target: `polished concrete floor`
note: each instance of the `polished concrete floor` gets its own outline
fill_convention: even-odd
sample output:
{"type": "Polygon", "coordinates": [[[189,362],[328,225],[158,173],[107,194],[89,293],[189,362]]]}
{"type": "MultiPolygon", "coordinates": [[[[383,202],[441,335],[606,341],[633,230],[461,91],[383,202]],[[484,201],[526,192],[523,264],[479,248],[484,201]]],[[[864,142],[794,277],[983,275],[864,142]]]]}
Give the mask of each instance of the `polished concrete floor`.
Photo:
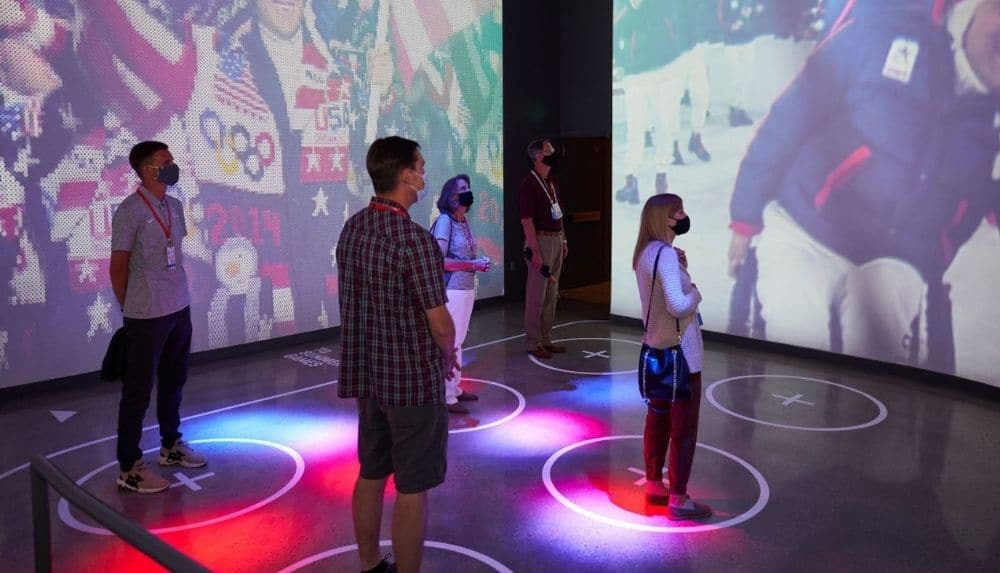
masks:
{"type": "MultiPolygon", "coordinates": [[[[557,333],[570,352],[539,364],[524,354],[520,306],[490,307],[476,311],[466,346],[465,388],[480,395],[469,416],[453,418],[447,483],[433,491],[424,572],[659,571],[1000,571],[1000,400],[988,393],[716,342],[707,344],[701,423],[691,493],[717,510],[706,522],[673,522],[643,502],[641,439],[644,411],[633,381],[640,329],[607,321],[598,308],[566,300],[559,312],[557,333]]],[[[338,343],[331,339],[193,367],[185,394],[182,431],[211,460],[204,469],[163,471],[177,486],[157,495],[123,494],[114,488],[114,431],[118,394],[114,383],[33,392],[0,403],[0,562],[6,573],[32,570],[29,477],[24,465],[32,454],[44,453],[89,491],[215,571],[357,571],[350,516],[350,492],[356,473],[354,403],[336,398],[338,343]]],[[[52,495],[53,552],[56,571],[148,571],[158,567],[52,495]]],[[[158,436],[152,424],[144,435],[143,447],[155,449],[158,436]]],[[[390,490],[382,535],[388,537],[392,494],[390,490]]]]}

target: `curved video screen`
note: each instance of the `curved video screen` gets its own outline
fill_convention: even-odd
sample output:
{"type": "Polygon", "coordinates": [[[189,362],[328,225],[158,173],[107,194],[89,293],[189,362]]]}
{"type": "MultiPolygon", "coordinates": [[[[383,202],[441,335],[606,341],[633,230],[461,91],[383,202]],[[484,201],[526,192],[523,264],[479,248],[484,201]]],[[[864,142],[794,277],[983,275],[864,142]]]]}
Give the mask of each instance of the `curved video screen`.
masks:
{"type": "Polygon", "coordinates": [[[674,244],[688,252],[689,270],[704,298],[701,308],[705,329],[933,370],[1000,386],[994,351],[1000,336],[1000,300],[992,286],[1000,275],[1000,65],[1000,2],[991,0],[725,0],[704,2],[621,0],[614,4],[613,149],[614,211],[612,313],[641,318],[631,259],[644,200],[656,193],[680,194],[693,227],[674,244]]]}
{"type": "MultiPolygon", "coordinates": [[[[366,148],[377,136],[400,135],[420,142],[426,162],[429,196],[411,209],[413,219],[428,228],[439,213],[433,205],[444,181],[457,174],[469,174],[476,200],[470,214],[481,256],[502,262],[502,0],[45,0],[10,0],[0,20],[0,388],[97,370],[111,336],[122,320],[109,281],[112,213],[139,183],[126,158],[134,143],[151,139],[166,142],[181,170],[180,182],[169,191],[183,202],[188,232],[182,245],[189,282],[195,351],[255,342],[340,325],[335,245],[345,219],[366,205],[373,192],[365,167],[366,148]]],[[[503,294],[502,264],[477,275],[479,298],[503,294]]]]}

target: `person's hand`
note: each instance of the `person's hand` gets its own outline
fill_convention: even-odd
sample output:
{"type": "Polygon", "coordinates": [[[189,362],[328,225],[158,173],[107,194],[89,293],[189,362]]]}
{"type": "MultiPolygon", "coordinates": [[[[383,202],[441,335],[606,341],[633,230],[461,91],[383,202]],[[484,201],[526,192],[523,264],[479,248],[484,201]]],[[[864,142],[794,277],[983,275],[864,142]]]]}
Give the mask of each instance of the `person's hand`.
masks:
{"type": "Polygon", "coordinates": [[[532,258],[528,262],[529,266],[536,272],[540,271],[540,270],[543,265],[542,257],[540,255],[540,251],[537,245],[532,246],[534,247],[529,247],[532,252],[532,258]]]}
{"type": "Polygon", "coordinates": [[[448,355],[443,357],[446,379],[450,380],[461,372],[462,368],[458,361],[458,348],[454,348],[448,355]]]}
{"type": "Polygon", "coordinates": [[[484,257],[476,260],[474,266],[474,270],[478,272],[488,272],[491,267],[491,263],[490,259],[484,257]]]}
{"type": "Polygon", "coordinates": [[[728,272],[730,277],[736,278],[741,267],[746,257],[752,237],[739,234],[734,232],[731,239],[728,256],[729,262],[728,272]]]}
{"type": "Polygon", "coordinates": [[[687,268],[688,264],[685,251],[676,247],[675,249],[680,263],[683,268],[687,268]]]}

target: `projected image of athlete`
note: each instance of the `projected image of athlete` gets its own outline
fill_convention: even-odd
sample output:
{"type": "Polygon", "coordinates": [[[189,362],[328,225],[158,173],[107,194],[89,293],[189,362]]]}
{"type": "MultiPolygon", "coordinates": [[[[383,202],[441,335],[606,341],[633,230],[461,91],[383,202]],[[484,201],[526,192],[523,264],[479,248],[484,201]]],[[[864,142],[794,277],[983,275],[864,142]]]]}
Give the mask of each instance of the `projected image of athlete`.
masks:
{"type": "Polygon", "coordinates": [[[963,0],[956,2],[897,2],[878,7],[871,5],[850,15],[821,43],[791,86],[774,104],[742,162],[731,203],[732,235],[729,257],[731,275],[739,272],[754,241],[759,272],[756,290],[769,339],[860,356],[930,366],[937,370],[953,371],[950,300],[943,276],[960,249],[1000,199],[1000,0],[963,0]]]}

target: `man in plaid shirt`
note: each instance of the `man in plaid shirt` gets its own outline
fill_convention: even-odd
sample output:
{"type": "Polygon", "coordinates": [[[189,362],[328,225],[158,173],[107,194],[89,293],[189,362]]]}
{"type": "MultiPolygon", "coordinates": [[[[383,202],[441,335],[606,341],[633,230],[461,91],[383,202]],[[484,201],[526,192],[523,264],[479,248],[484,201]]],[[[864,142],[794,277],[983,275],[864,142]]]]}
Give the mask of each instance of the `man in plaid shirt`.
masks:
{"type": "Polygon", "coordinates": [[[357,399],[359,415],[358,453],[361,469],[353,494],[354,524],[363,571],[419,571],[426,526],[426,491],[444,482],[448,425],[443,382],[445,374],[455,368],[455,328],[446,307],[442,255],[431,234],[411,220],[407,210],[425,195],[424,162],[418,143],[396,136],[376,140],[370,147],[365,161],[376,193],[368,207],[351,217],[344,225],[336,250],[340,281],[340,303],[342,322],[342,358],[338,396],[357,399]],[[385,483],[392,473],[398,494],[393,517],[392,536],[397,563],[390,564],[379,555],[379,534],[385,483]]]}

